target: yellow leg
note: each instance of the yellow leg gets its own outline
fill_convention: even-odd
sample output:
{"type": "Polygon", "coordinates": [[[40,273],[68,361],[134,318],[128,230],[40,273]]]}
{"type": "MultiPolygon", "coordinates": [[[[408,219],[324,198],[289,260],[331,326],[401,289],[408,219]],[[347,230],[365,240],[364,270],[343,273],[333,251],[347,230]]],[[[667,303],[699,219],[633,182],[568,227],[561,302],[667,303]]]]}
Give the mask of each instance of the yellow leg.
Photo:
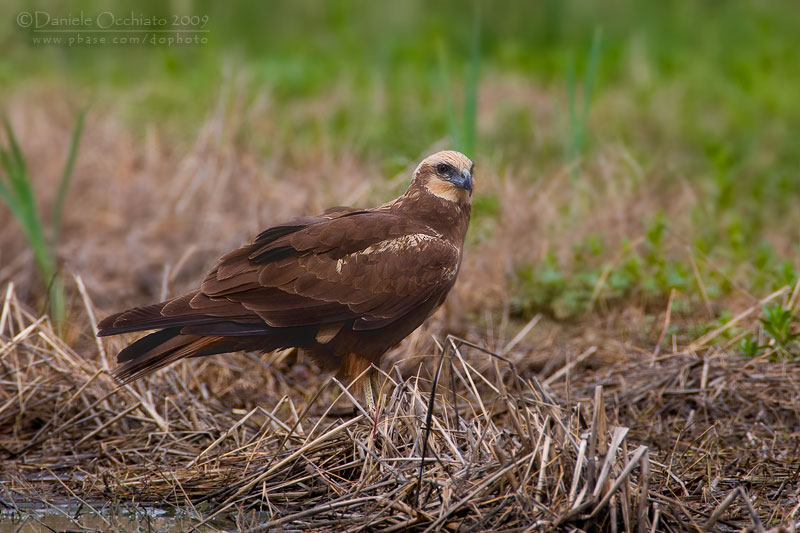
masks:
{"type": "Polygon", "coordinates": [[[379,398],[382,388],[382,383],[378,372],[374,369],[370,369],[369,375],[373,392],[375,402],[377,407],[379,402],[379,398]]]}
{"type": "Polygon", "coordinates": [[[380,386],[374,369],[370,368],[364,376],[360,379],[358,391],[362,397],[366,408],[369,413],[374,414],[376,411],[380,386]]]}
{"type": "Polygon", "coordinates": [[[363,402],[363,406],[371,413],[375,413],[381,383],[371,365],[371,360],[354,353],[347,353],[343,359],[340,368],[340,375],[350,380],[360,375],[356,383],[352,383],[351,389],[356,396],[360,397],[359,400],[363,402]]]}

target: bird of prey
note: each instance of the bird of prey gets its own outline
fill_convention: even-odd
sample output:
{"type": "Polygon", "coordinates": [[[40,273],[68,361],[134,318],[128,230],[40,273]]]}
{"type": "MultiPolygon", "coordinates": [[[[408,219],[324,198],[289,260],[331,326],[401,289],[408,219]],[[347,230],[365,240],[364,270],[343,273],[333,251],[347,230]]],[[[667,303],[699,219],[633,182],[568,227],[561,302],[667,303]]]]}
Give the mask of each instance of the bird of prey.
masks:
{"type": "Polygon", "coordinates": [[[351,384],[373,411],[378,390],[374,369],[383,354],[423,323],[439,307],[454,284],[461,263],[464,240],[470,219],[474,164],[464,155],[455,151],[443,151],[425,158],[414,171],[410,186],[402,196],[372,209],[333,207],[318,215],[297,218],[262,231],[252,243],[224,255],[196,290],[170,300],[117,313],[99,322],[98,337],[156,329],[119,352],[115,376],[126,383],[137,379],[180,359],[245,350],[265,351],[293,347],[308,351],[325,369],[337,370],[340,378],[351,384]]]}

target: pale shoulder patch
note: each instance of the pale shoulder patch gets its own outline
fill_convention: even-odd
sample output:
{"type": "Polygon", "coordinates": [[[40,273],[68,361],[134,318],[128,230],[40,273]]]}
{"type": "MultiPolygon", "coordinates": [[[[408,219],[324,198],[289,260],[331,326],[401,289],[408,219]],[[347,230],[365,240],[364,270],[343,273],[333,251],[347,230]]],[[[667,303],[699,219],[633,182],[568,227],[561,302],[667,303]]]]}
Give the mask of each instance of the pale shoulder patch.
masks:
{"type": "Polygon", "coordinates": [[[385,240],[369,246],[358,253],[365,255],[376,253],[389,252],[394,252],[404,250],[421,246],[424,243],[432,241],[438,238],[424,233],[416,233],[385,240]]]}
{"type": "MultiPolygon", "coordinates": [[[[410,233],[405,235],[383,240],[366,247],[361,250],[353,252],[337,259],[333,265],[335,273],[331,272],[335,278],[345,275],[352,275],[352,271],[347,266],[360,263],[360,259],[368,258],[372,261],[384,261],[389,259],[384,254],[394,255],[399,254],[426,254],[430,252],[432,247],[445,247],[453,256],[458,256],[458,249],[451,243],[442,239],[440,235],[432,235],[428,233],[410,233]]],[[[454,260],[454,268],[458,267],[454,260]]]]}

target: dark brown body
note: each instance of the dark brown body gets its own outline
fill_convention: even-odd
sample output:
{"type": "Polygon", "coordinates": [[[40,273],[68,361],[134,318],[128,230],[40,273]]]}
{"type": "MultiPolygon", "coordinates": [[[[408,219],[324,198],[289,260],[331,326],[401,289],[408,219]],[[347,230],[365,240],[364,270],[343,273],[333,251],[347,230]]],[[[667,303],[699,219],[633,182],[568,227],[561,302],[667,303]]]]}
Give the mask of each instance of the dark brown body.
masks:
{"type": "Polygon", "coordinates": [[[351,382],[380,359],[381,355],[408,335],[440,306],[454,283],[459,269],[464,238],[469,221],[472,184],[470,160],[456,152],[442,152],[422,161],[406,194],[387,204],[370,210],[333,208],[317,216],[299,218],[264,231],[252,243],[224,256],[195,291],[175,299],[109,316],[99,324],[99,336],[158,329],[119,352],[116,376],[126,381],[134,380],[179,359],[242,350],[271,350],[293,346],[309,351],[325,368],[338,369],[341,377],[351,382]]]}

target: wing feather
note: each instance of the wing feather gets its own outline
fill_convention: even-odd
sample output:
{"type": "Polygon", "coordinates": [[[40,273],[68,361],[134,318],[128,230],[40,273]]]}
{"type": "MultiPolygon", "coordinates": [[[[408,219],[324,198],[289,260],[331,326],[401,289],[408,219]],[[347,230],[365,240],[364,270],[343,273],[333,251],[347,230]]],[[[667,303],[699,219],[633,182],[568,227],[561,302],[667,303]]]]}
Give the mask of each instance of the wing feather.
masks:
{"type": "Polygon", "coordinates": [[[266,328],[320,325],[351,322],[355,330],[374,329],[386,326],[434,299],[438,301],[453,285],[460,260],[460,250],[424,224],[386,210],[360,211],[335,208],[315,217],[305,217],[264,231],[249,245],[225,255],[206,277],[199,290],[160,304],[132,310],[110,317],[103,322],[101,334],[170,327],[182,328],[181,333],[191,335],[206,331],[222,336],[248,335],[266,328]]]}
{"type": "Polygon", "coordinates": [[[262,233],[252,245],[227,255],[205,280],[199,298],[219,299],[246,308],[275,328],[356,320],[359,329],[373,329],[391,323],[433,298],[437,298],[448,290],[454,281],[460,257],[459,250],[428,227],[414,221],[386,211],[339,212],[338,216],[309,218],[307,227],[294,223],[262,233]]]}

